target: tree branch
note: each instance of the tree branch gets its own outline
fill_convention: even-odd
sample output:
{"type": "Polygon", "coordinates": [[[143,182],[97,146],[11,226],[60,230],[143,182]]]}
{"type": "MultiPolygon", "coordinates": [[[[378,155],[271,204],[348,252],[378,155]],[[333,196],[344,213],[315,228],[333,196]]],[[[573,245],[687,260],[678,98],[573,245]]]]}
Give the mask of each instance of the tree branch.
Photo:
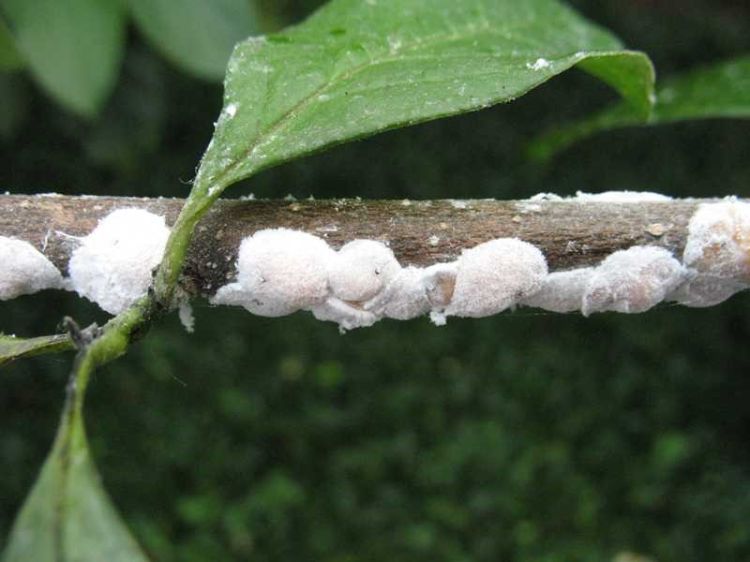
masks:
{"type": "MultiPolygon", "coordinates": [[[[185,265],[182,287],[189,293],[210,295],[235,275],[234,266],[240,241],[260,229],[282,227],[305,231],[323,238],[335,249],[353,239],[363,238],[379,240],[388,244],[402,265],[425,265],[454,260],[462,250],[494,238],[517,237],[540,247],[552,271],[596,264],[615,251],[637,245],[657,245],[681,256],[686,240],[688,223],[699,204],[718,201],[714,199],[699,199],[625,203],[578,200],[528,200],[518,201],[466,200],[401,201],[337,199],[333,200],[219,200],[198,225],[185,265]]],[[[184,202],[180,199],[147,199],[143,198],[1,195],[0,200],[0,235],[26,240],[40,250],[64,273],[78,237],[88,235],[101,218],[117,208],[140,208],[165,216],[169,226],[173,224],[184,202]]]]}

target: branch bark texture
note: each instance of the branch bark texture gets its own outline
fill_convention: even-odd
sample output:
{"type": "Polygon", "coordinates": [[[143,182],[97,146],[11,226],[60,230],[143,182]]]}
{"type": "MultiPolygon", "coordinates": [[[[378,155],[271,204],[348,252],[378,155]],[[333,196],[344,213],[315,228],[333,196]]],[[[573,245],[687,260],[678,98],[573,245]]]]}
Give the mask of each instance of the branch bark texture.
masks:
{"type": "MultiPolygon", "coordinates": [[[[337,199],[333,200],[220,200],[198,225],[185,265],[181,284],[188,293],[210,295],[234,277],[237,252],[242,239],[261,229],[281,227],[305,231],[325,239],[335,250],[350,240],[365,238],[388,243],[401,264],[423,266],[454,260],[465,249],[495,238],[516,237],[533,244],[542,250],[552,271],[596,264],[615,251],[637,245],[661,246],[680,256],[685,246],[688,222],[699,204],[718,201],[714,199],[699,199],[628,203],[575,200],[445,200],[409,201],[337,199]]],[[[138,208],[162,215],[171,227],[184,203],[182,199],[146,199],[142,198],[2,195],[0,199],[0,235],[26,240],[42,252],[64,273],[77,238],[89,234],[101,218],[118,208],[138,208]]]]}

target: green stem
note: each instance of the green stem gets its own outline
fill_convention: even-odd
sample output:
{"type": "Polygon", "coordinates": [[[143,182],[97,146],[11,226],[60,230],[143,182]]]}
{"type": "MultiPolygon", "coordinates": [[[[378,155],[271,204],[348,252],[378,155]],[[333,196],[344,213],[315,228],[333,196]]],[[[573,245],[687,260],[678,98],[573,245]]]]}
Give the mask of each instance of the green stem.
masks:
{"type": "MultiPolygon", "coordinates": [[[[69,499],[72,469],[80,470],[81,459],[88,459],[83,413],[86,390],[91,377],[96,369],[123,355],[132,341],[143,335],[153,322],[163,316],[172,308],[174,295],[187,251],[196,225],[223,189],[208,189],[197,181],[171,232],[164,258],[157,272],[153,291],[129,308],[112,319],[100,330],[95,326],[81,331],[72,321],[68,322],[70,330],[69,339],[78,350],[69,382],[62,416],[51,454],[45,464],[40,481],[44,481],[45,473],[56,480],[53,519],[51,530],[52,553],[55,559],[67,558],[66,532],[64,524],[68,511],[73,505],[69,499]]],[[[27,506],[34,504],[35,490],[20,514],[11,536],[22,536],[11,540],[12,554],[5,553],[9,560],[27,560],[24,550],[29,544],[25,532],[27,506]]],[[[140,552],[123,527],[121,533],[135,554],[140,552]]],[[[92,464],[88,470],[95,472],[92,464]]],[[[145,558],[138,554],[138,560],[145,558]]],[[[40,489],[38,483],[34,490],[40,489]]]]}
{"type": "Polygon", "coordinates": [[[216,186],[211,189],[201,183],[199,173],[196,182],[173,227],[167,243],[163,259],[156,273],[154,285],[154,299],[161,309],[168,310],[172,305],[174,293],[177,286],[185,258],[197,224],[214,203],[223,190],[223,186],[216,186]]]}
{"type": "Polygon", "coordinates": [[[140,328],[149,323],[150,299],[145,297],[133,307],[114,319],[101,331],[95,326],[81,330],[70,320],[66,321],[70,335],[78,350],[70,378],[58,431],[51,451],[32,490],[17,517],[2,557],[6,562],[92,560],[106,560],[108,556],[123,560],[143,562],[147,560],[113,509],[101,485],[88,449],[83,413],[86,390],[96,368],[122,355],[132,339],[138,337],[140,328]],[[86,534],[100,538],[99,543],[90,543],[86,534]]]}
{"type": "Polygon", "coordinates": [[[197,224],[222,192],[224,186],[218,186],[211,189],[200,181],[200,172],[195,184],[172,229],[162,262],[156,272],[153,292],[108,322],[99,335],[81,349],[76,358],[71,384],[73,385],[73,397],[69,397],[71,421],[80,414],[83,404],[86,386],[91,375],[97,368],[124,354],[130,342],[146,331],[151,323],[167,313],[173,307],[173,299],[185,258],[197,224]]]}
{"type": "Polygon", "coordinates": [[[88,380],[94,370],[124,354],[130,342],[147,331],[150,324],[168,312],[172,306],[174,294],[193,233],[198,222],[218,197],[221,190],[212,191],[196,183],[180,213],[170,234],[163,259],[156,273],[153,293],[141,299],[134,305],[111,320],[103,328],[100,335],[79,351],[74,368],[74,382],[79,398],[73,401],[74,409],[81,410],[88,380]]]}
{"type": "Polygon", "coordinates": [[[144,297],[130,308],[108,322],[102,329],[100,334],[82,347],[76,356],[69,384],[66,405],[61,426],[61,433],[65,432],[65,426],[81,415],[86,391],[90,377],[97,368],[108,363],[124,354],[130,342],[140,336],[151,318],[152,303],[149,297],[144,297]]]}

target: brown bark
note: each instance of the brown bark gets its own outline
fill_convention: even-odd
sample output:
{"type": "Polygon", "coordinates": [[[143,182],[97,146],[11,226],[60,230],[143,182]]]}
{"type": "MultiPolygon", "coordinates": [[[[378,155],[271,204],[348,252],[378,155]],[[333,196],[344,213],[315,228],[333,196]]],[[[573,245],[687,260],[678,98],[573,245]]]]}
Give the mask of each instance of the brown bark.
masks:
{"type": "MultiPolygon", "coordinates": [[[[234,262],[241,239],[260,229],[282,227],[302,230],[326,239],[334,249],[358,237],[387,242],[402,265],[426,265],[455,259],[461,250],[494,238],[517,237],[538,246],[546,256],[551,271],[594,264],[616,250],[642,244],[663,246],[680,256],[684,247],[689,219],[698,205],[716,200],[701,199],[635,203],[583,202],[574,200],[550,201],[511,201],[477,200],[456,202],[448,200],[402,201],[337,199],[288,201],[284,200],[220,200],[198,226],[186,263],[183,287],[191,294],[212,294],[234,276],[234,262]]],[[[65,273],[70,253],[76,248],[75,237],[85,236],[95,227],[98,220],[116,208],[135,207],[163,215],[171,226],[184,202],[179,199],[143,199],[137,198],[1,195],[0,200],[0,235],[20,238],[33,244],[65,273]]]]}

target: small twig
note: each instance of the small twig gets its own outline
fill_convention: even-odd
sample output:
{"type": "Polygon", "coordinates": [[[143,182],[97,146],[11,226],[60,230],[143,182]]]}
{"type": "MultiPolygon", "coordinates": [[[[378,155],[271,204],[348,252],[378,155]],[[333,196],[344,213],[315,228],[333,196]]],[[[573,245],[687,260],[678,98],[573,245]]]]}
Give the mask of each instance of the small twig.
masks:
{"type": "MultiPolygon", "coordinates": [[[[277,200],[219,200],[198,225],[186,260],[181,283],[183,289],[190,295],[211,295],[235,275],[234,265],[240,240],[260,229],[281,227],[302,230],[323,238],[335,249],[352,239],[365,238],[383,241],[390,246],[401,264],[422,266],[454,260],[465,249],[494,238],[516,237],[534,244],[542,250],[552,271],[595,264],[614,251],[641,244],[661,246],[680,256],[684,247],[688,223],[698,205],[715,200],[699,199],[628,203],[594,202],[573,199],[505,201],[483,200],[373,201],[338,199],[297,201],[277,200]]],[[[185,200],[102,197],[34,196],[0,196],[0,235],[16,237],[32,242],[42,240],[49,229],[66,232],[69,237],[86,236],[102,218],[116,208],[137,207],[165,216],[168,224],[173,224],[185,200]]],[[[51,237],[45,248],[39,248],[64,274],[73,248],[60,237],[51,237]]]]}

